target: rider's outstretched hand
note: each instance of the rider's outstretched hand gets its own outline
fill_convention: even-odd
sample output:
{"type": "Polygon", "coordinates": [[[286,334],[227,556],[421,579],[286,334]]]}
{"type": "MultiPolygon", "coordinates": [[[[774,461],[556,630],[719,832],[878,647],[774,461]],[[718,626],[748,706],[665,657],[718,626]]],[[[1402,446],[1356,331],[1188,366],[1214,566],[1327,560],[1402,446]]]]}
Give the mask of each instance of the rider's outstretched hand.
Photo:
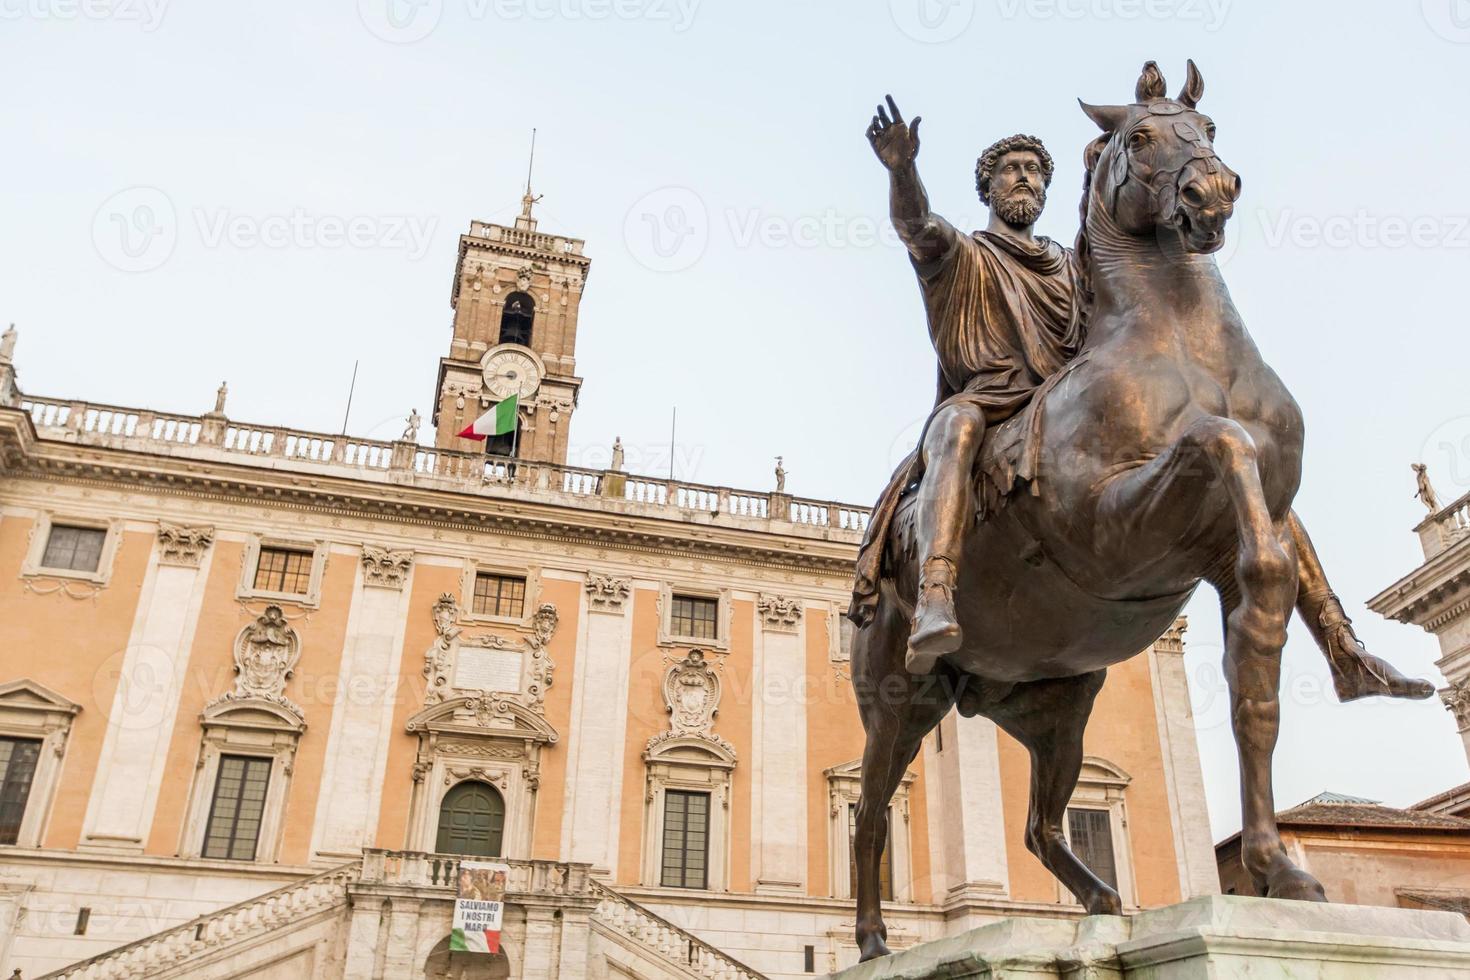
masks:
{"type": "Polygon", "coordinates": [[[915,160],[919,146],[918,128],[922,117],[915,117],[911,123],[905,122],[891,95],[886,97],[887,108],[880,104],[867,132],[868,139],[881,162],[891,171],[910,165],[915,160]]]}

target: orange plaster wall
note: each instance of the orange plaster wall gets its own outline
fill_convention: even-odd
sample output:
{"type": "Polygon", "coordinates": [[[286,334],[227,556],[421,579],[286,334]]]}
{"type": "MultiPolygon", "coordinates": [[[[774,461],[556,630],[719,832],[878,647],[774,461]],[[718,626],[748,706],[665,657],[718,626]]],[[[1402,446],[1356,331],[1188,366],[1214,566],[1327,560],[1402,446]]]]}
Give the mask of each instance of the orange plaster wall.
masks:
{"type": "MultiPolygon", "coordinates": [[[[1147,657],[1139,656],[1109,669],[1107,680],[1096,701],[1084,742],[1084,753],[1113,762],[1133,778],[1125,792],[1129,839],[1138,901],[1144,908],[1170,904],[1180,901],[1177,863],[1147,657]]],[[[1053,877],[1024,846],[1024,829],[1028,811],[1030,763],[1027,751],[1003,731],[998,739],[1011,896],[1018,901],[1056,902],[1058,887],[1053,877]]]]}
{"type": "MultiPolygon", "coordinates": [[[[567,745],[570,723],[572,687],[571,679],[575,676],[577,638],[580,631],[579,612],[582,589],[576,582],[542,579],[542,601],[555,604],[559,614],[558,625],[547,652],[555,665],[553,684],[546,692],[545,718],[562,737],[556,745],[543,747],[540,757],[540,786],[537,796],[533,845],[533,854],[536,859],[557,860],[560,856],[560,835],[566,791],[567,765],[567,745]]],[[[596,679],[588,679],[594,690],[589,693],[596,697],[596,679]]]]}
{"type": "MultiPolygon", "coordinates": [[[[74,599],[60,592],[44,595],[29,590],[20,575],[34,522],[28,518],[7,517],[0,521],[0,680],[30,679],[82,706],[73,723],[58,787],[43,839],[45,847],[74,849],[78,844],[118,680],[152,550],[154,535],[142,532],[123,532],[115,555],[109,584],[90,598],[74,599]]],[[[64,585],[74,594],[84,594],[95,587],[87,583],[42,577],[28,580],[33,588],[44,591],[64,585]]]]}
{"type": "MultiPolygon", "coordinates": [[[[284,693],[304,709],[307,727],[299,742],[284,814],[280,863],[305,864],[308,859],[326,746],[336,694],[356,566],[349,555],[329,554],[322,579],[320,608],[308,609],[287,603],[281,605],[301,642],[302,657],[284,693]]],[[[168,777],[161,788],[146,852],[168,856],[177,853],[202,732],[198,720],[207,701],[232,688],[234,641],[241,629],[254,620],[267,603],[251,600],[249,613],[235,598],[245,546],[238,541],[217,542],[168,752],[168,777]]]]}
{"type": "Polygon", "coordinates": [[[412,591],[396,690],[392,723],[375,846],[393,849],[408,849],[408,822],[411,799],[412,769],[416,757],[418,739],[405,730],[409,718],[423,707],[426,683],[423,673],[424,655],[437,637],[432,620],[433,605],[442,593],[456,594],[461,587],[462,569],[419,564],[414,569],[412,591]]]}

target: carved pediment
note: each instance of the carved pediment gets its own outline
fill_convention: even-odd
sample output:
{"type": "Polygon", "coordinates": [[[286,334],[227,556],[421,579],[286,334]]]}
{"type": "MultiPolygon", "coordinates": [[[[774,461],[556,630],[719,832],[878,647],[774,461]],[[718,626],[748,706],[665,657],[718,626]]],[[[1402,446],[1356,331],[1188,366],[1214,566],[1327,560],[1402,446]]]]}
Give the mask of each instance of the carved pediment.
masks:
{"type": "Polygon", "coordinates": [[[530,743],[554,744],[559,741],[559,734],[542,716],[513,697],[492,693],[451,698],[426,707],[411,717],[405,726],[408,733],[431,733],[462,737],[509,739],[530,743]]]}
{"type": "Polygon", "coordinates": [[[247,729],[296,734],[304,732],[307,727],[299,711],[278,701],[249,697],[217,699],[206,706],[200,717],[201,723],[206,726],[226,726],[238,729],[247,729]]]}
{"type": "Polygon", "coordinates": [[[19,679],[0,684],[0,704],[3,708],[47,712],[59,712],[69,715],[75,715],[81,710],[81,706],[42,684],[28,679],[19,679]]]}

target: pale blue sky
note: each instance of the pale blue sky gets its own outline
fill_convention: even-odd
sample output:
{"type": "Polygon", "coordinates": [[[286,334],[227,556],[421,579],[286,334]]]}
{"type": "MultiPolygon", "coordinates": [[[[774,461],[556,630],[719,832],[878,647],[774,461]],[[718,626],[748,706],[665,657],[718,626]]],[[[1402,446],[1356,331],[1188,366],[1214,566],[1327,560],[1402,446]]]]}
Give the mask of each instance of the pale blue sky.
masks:
{"type": "MultiPolygon", "coordinates": [[[[573,430],[574,460],[597,465],[616,434],[639,469],[666,468],[670,406],[678,404],[680,477],[764,488],[780,452],[796,494],[870,503],[931,401],[933,367],[911,269],[886,229],[886,179],[862,134],[884,92],[925,119],[919,164],[937,209],[965,227],[983,221],[970,174],[979,149],[1018,129],[1042,136],[1058,160],[1043,231],[1070,243],[1088,123],[1074,103],[1127,101],[1143,60],[1157,58],[1175,91],[1188,56],[1201,66],[1220,153],[1245,181],[1224,268],[1235,298],[1265,355],[1294,389],[1309,422],[1307,472],[1299,503],[1337,586],[1370,646],[1409,669],[1432,674],[1433,638],[1371,615],[1361,603],[1418,563],[1411,462],[1426,456],[1446,501],[1470,490],[1470,399],[1465,395],[1464,303],[1470,248],[1464,101],[1470,81],[1470,2],[1277,3],[1254,0],[883,0],[863,3],[702,0],[450,0],[224,4],[179,0],[0,0],[0,131],[5,132],[6,227],[0,237],[0,319],[18,322],[20,378],[25,391],[190,412],[207,410],[220,379],[230,379],[232,416],[330,431],[340,425],[353,359],[362,359],[352,431],[392,438],[411,406],[426,412],[450,323],[448,297],[457,237],[473,218],[508,221],[517,210],[531,126],[540,130],[535,181],[543,230],[585,237],[593,265],[583,309],[578,368],[587,381],[573,430]]],[[[1277,785],[1283,807],[1328,788],[1405,805],[1468,778],[1451,718],[1437,702],[1335,704],[1315,649],[1299,625],[1292,631],[1277,785]]],[[[1190,656],[1216,837],[1238,827],[1235,760],[1219,683],[1218,619],[1211,596],[1191,607],[1190,656]]]]}

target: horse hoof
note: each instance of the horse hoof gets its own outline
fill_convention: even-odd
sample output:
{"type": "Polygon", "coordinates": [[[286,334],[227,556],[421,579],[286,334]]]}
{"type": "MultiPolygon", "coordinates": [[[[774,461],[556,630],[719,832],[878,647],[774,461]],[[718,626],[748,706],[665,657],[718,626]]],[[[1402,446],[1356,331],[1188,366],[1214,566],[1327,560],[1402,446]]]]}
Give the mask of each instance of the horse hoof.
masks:
{"type": "Polygon", "coordinates": [[[1094,896],[1086,903],[1087,913],[1091,915],[1108,915],[1119,916],[1123,914],[1121,898],[1115,891],[1109,889],[1094,896]]]}
{"type": "Polygon", "coordinates": [[[1267,898],[1302,901],[1321,902],[1328,902],[1321,884],[1313,876],[1298,868],[1289,868],[1271,876],[1268,885],[1267,898]]]}
{"type": "Polygon", "coordinates": [[[860,963],[890,954],[890,951],[881,936],[874,934],[859,941],[860,963]]]}

